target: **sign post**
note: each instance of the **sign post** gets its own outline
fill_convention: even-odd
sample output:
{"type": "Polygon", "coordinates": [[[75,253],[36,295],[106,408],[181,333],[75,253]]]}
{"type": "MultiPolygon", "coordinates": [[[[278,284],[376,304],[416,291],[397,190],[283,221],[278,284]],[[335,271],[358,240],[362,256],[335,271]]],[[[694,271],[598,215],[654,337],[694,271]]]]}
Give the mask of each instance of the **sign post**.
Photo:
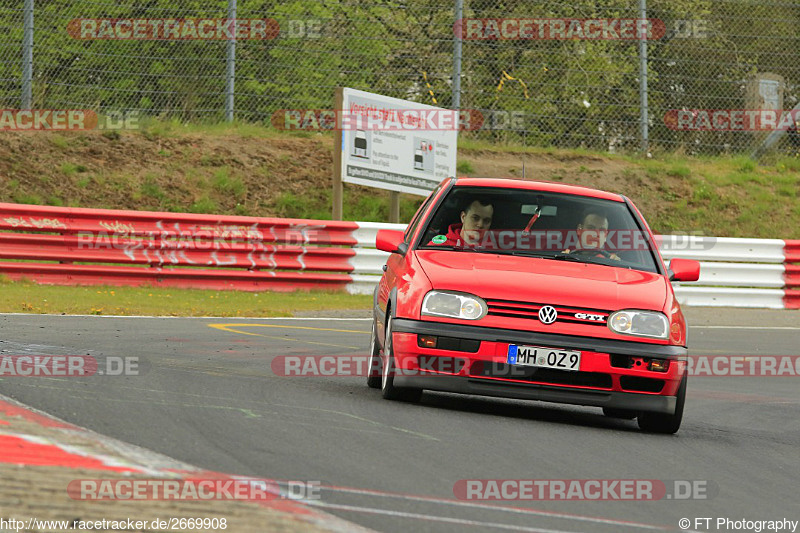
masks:
{"type": "Polygon", "coordinates": [[[342,109],[343,101],[343,88],[339,87],[335,91],[335,99],[334,110],[336,110],[336,127],[334,132],[333,173],[332,206],[332,220],[342,220],[343,216],[343,187],[341,171],[342,169],[342,118],[338,112],[342,109]]]}

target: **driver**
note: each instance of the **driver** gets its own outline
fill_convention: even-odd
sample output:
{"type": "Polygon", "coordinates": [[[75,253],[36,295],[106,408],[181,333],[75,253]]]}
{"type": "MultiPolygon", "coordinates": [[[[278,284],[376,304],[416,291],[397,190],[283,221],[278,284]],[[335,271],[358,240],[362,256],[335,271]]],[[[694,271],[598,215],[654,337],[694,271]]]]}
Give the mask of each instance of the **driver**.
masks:
{"type": "Polygon", "coordinates": [[[464,246],[479,246],[481,237],[486,230],[490,229],[494,210],[493,205],[490,201],[485,203],[481,200],[474,200],[467,208],[461,211],[460,216],[461,224],[458,223],[450,225],[445,239],[441,239],[442,236],[434,237],[430,244],[437,245],[464,246]]]}
{"type": "Polygon", "coordinates": [[[563,253],[584,253],[591,254],[592,250],[597,250],[597,254],[592,254],[595,257],[607,257],[616,261],[621,261],[620,257],[616,254],[604,250],[606,242],[609,224],[608,219],[604,212],[600,208],[590,208],[584,211],[581,221],[577,226],[577,230],[580,243],[580,248],[575,250],[566,249],[563,253]]]}

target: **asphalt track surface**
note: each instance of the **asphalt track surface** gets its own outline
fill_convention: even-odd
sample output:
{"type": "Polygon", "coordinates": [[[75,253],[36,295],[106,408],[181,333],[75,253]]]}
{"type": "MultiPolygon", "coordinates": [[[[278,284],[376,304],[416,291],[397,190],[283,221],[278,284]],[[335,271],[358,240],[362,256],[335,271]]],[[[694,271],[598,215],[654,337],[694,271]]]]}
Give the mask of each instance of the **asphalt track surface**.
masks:
{"type": "MultiPolygon", "coordinates": [[[[139,357],[142,372],[137,376],[96,376],[88,378],[6,377],[0,381],[0,392],[67,421],[204,468],[236,474],[279,479],[320,481],[327,486],[316,506],[348,520],[379,531],[499,531],[510,530],[574,532],[678,531],[680,518],[783,519],[800,520],[797,491],[800,468],[800,396],[797,377],[695,377],[690,383],[683,426],[676,436],[640,433],[635,422],[604,418],[599,409],[426,392],[418,405],[383,400],[377,390],[367,388],[362,377],[284,377],[273,374],[271,360],[281,355],[366,354],[369,322],[363,319],[186,319],[0,315],[1,354],[44,354],[139,357]],[[454,499],[453,486],[460,479],[604,479],[697,480],[707,482],[709,500],[464,502],[454,499]]],[[[691,354],[794,355],[800,350],[800,315],[795,312],[692,310],[691,354]]],[[[696,531],[718,531],[713,520],[710,528],[698,527],[696,531]]]]}

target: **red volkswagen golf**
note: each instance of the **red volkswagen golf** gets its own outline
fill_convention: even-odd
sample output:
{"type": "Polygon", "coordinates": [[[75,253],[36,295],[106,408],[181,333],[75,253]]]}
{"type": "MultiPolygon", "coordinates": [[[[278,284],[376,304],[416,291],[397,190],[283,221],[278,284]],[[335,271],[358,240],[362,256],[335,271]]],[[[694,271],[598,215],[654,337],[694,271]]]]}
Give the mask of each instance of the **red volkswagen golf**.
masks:
{"type": "Polygon", "coordinates": [[[686,323],[669,281],[696,281],[699,276],[699,262],[673,258],[668,269],[664,264],[650,230],[637,208],[624,196],[582,187],[554,183],[498,179],[446,179],[424,202],[405,231],[379,230],[376,247],[391,253],[374,296],[369,387],[380,388],[384,398],[417,401],[423,389],[601,407],[607,416],[634,419],[646,432],[673,433],[680,428],[686,392],[686,323]]]}

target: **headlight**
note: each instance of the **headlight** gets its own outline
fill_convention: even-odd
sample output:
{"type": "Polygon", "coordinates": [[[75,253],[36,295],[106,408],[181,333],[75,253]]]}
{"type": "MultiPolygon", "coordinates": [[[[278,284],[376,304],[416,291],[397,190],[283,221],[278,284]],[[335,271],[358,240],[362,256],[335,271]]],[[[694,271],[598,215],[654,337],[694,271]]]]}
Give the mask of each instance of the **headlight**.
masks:
{"type": "Polygon", "coordinates": [[[477,320],[482,318],[486,315],[488,308],[485,302],[479,297],[465,293],[445,292],[433,290],[426,294],[423,301],[421,315],[438,316],[471,320],[477,320]]]}
{"type": "Polygon", "coordinates": [[[621,334],[665,339],[668,338],[669,328],[669,323],[667,318],[663,313],[651,311],[627,310],[623,310],[612,313],[609,317],[608,324],[610,329],[621,334]]]}

